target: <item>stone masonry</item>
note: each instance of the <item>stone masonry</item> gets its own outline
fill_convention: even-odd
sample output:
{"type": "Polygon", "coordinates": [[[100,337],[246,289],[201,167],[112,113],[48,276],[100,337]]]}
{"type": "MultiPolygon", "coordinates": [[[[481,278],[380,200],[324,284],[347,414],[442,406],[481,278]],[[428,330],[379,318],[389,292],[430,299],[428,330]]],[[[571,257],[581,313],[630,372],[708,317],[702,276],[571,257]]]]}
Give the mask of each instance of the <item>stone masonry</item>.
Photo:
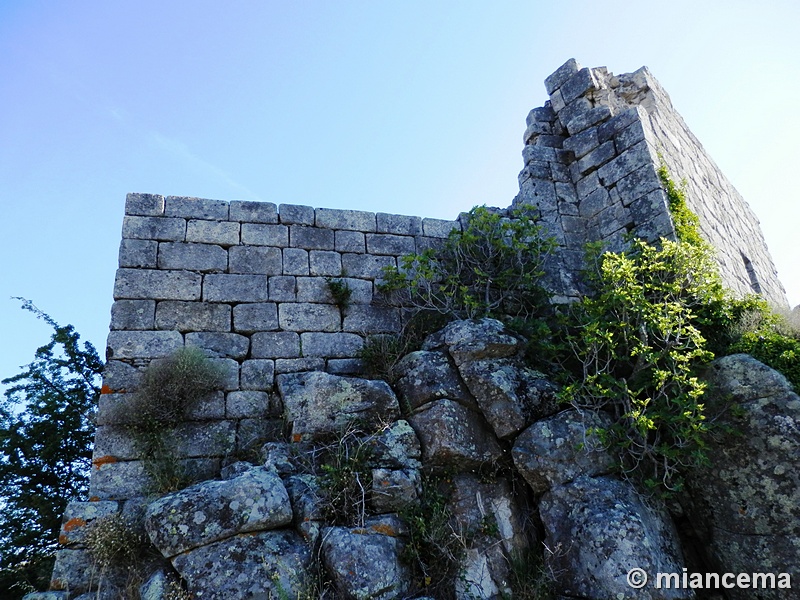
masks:
{"type": "Polygon", "coordinates": [[[611,250],[620,250],[627,232],[651,241],[661,237],[676,238],[665,195],[656,171],[663,162],[676,182],[685,182],[689,208],[699,216],[702,236],[714,247],[725,285],[738,294],[759,293],[772,303],[782,307],[788,303],[755,215],[704,150],[672,106],[670,98],[645,66],[630,74],[613,75],[605,67],[583,68],[572,58],[544,81],[551,100],[529,113],[524,138],[524,167],[519,176],[520,192],[513,203],[538,206],[547,231],[557,239],[560,249],[550,267],[550,288],[565,299],[579,295],[578,279],[586,242],[604,241],[611,250]]]}
{"type": "MultiPolygon", "coordinates": [[[[183,461],[200,478],[218,473],[223,460],[262,440],[282,439],[283,408],[273,388],[276,375],[300,371],[321,371],[341,375],[360,373],[359,351],[368,335],[398,332],[402,309],[373,301],[384,268],[397,266],[399,257],[440,244],[461,222],[358,211],[129,193],[126,203],[107,350],[107,364],[98,421],[91,494],[104,501],[139,496],[146,479],[136,452],[124,430],[129,391],[135,388],[142,367],[184,345],[201,347],[228,370],[227,390],[210,399],[178,432],[183,461]],[[335,304],[329,284],[331,278],[345,283],[353,292],[347,309],[335,304]]],[[[627,232],[649,239],[674,236],[674,229],[656,171],[662,159],[676,180],[686,180],[688,201],[701,220],[702,233],[716,249],[725,283],[738,293],[759,292],[775,304],[787,304],[755,216],[706,154],[672,107],[669,98],[646,68],[616,77],[603,68],[585,69],[570,59],[544,82],[551,100],[528,114],[519,194],[512,205],[531,204],[538,207],[545,229],[560,244],[549,265],[549,285],[559,301],[577,297],[585,242],[603,240],[612,249],[621,249],[627,232]]]]}

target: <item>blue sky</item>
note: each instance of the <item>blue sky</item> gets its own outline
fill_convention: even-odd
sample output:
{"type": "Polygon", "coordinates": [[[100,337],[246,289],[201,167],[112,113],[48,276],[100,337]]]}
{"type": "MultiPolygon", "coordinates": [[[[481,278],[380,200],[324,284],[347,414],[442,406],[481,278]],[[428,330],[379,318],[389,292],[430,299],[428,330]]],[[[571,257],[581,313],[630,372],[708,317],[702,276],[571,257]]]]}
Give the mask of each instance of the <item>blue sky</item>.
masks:
{"type": "Polygon", "coordinates": [[[571,56],[586,66],[604,65],[617,74],[649,65],[695,134],[756,212],[792,305],[800,304],[800,266],[796,263],[800,204],[794,176],[798,169],[800,73],[800,5],[795,1],[713,1],[409,2],[164,1],[0,0],[0,254],[4,270],[0,282],[0,378],[15,374],[49,336],[48,327],[20,309],[11,296],[26,296],[61,323],[71,323],[103,352],[126,192],[140,192],[291,203],[451,218],[477,204],[508,206],[516,192],[525,115],[546,100],[543,79],[571,56]]]}

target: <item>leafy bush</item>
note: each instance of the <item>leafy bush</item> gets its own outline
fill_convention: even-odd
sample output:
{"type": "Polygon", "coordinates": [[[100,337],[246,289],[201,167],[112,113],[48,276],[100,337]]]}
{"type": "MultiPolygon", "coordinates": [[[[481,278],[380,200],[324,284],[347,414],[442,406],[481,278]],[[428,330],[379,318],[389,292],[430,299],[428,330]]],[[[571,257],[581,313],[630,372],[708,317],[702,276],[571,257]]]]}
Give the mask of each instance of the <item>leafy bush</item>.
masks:
{"type": "Polygon", "coordinates": [[[335,304],[344,312],[349,307],[352,294],[352,290],[346,280],[342,279],[335,279],[328,277],[326,280],[328,287],[335,304]]]}
{"type": "Polygon", "coordinates": [[[475,207],[467,215],[463,231],[453,230],[442,247],[403,257],[399,268],[387,268],[381,290],[396,298],[401,304],[444,314],[451,318],[507,317],[531,317],[540,313],[547,304],[548,296],[540,284],[544,260],[554,246],[553,240],[543,237],[532,207],[522,207],[511,211],[510,217],[484,207],[475,207]]]}
{"type": "Polygon", "coordinates": [[[796,391],[800,390],[800,341],[796,337],[791,337],[769,328],[761,328],[761,329],[744,333],[740,340],[730,346],[730,353],[741,352],[749,354],[758,360],[780,372],[786,377],[796,391]]]}

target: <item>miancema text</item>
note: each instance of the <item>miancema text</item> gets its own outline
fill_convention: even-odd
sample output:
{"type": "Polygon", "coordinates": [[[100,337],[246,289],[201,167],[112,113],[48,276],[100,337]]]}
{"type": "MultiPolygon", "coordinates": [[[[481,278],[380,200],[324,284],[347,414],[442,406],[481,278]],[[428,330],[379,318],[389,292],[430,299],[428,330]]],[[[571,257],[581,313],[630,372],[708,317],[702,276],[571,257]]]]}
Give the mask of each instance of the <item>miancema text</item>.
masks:
{"type": "Polygon", "coordinates": [[[734,588],[747,589],[791,589],[791,576],[787,573],[776,574],[772,573],[741,573],[737,574],[729,573],[720,574],[716,573],[689,573],[684,568],[682,573],[657,573],[655,585],[656,589],[719,589],[723,588],[730,589],[734,588]]]}

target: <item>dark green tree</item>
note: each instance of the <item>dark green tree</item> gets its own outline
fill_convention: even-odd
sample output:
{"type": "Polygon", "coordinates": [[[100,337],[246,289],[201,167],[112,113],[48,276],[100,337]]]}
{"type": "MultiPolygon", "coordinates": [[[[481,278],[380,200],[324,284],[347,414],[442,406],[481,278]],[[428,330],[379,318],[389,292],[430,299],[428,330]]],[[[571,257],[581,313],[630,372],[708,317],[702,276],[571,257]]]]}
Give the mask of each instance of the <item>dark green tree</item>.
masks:
{"type": "Polygon", "coordinates": [[[71,325],[62,326],[27,300],[20,298],[22,308],[33,313],[54,329],[50,342],[37,350],[33,361],[18,374],[1,382],[8,386],[0,403],[0,598],[20,598],[24,593],[47,587],[57,545],[61,517],[68,502],[86,495],[89,479],[96,407],[100,389],[100,375],[103,364],[91,343],[80,341],[80,336],[71,325]]]}

